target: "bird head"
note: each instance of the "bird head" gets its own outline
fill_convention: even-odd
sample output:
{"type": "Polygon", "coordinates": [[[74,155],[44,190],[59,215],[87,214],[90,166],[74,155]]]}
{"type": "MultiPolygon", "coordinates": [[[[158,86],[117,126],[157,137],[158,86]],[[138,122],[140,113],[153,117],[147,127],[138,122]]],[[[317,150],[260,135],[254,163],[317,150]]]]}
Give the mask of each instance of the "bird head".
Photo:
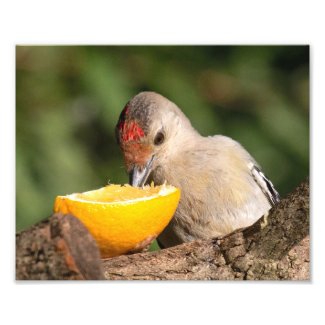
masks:
{"type": "Polygon", "coordinates": [[[189,121],[177,106],[166,98],[154,92],[141,92],[130,100],[123,109],[120,115],[115,129],[117,141],[123,153],[126,169],[129,175],[129,183],[133,186],[143,186],[148,179],[151,172],[162,164],[173,154],[175,147],[182,138],[181,133],[192,128],[189,121]]]}

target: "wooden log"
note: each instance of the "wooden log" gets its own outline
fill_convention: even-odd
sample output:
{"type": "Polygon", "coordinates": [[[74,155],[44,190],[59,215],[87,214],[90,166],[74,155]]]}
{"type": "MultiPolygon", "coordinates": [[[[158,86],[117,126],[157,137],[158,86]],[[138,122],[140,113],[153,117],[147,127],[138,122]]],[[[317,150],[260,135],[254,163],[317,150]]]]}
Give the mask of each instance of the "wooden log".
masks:
{"type": "Polygon", "coordinates": [[[80,221],[71,215],[55,214],[48,219],[35,225],[31,228],[16,235],[16,280],[59,280],[104,279],[102,266],[99,251],[94,239],[80,221]]]}
{"type": "Polygon", "coordinates": [[[191,279],[202,280],[212,279],[219,280],[282,280],[309,280],[309,184],[308,179],[286,198],[282,200],[276,208],[271,211],[267,217],[263,217],[251,226],[234,232],[224,237],[203,241],[196,241],[155,252],[143,253],[122,256],[104,260],[103,263],[105,278],[110,279],[127,280],[131,279],[148,280],[187,280],[191,279]]]}
{"type": "Polygon", "coordinates": [[[204,280],[210,279],[219,280],[276,280],[280,279],[309,280],[309,267],[310,263],[309,254],[309,185],[308,180],[304,182],[265,217],[263,217],[250,227],[238,230],[226,236],[203,241],[196,241],[155,252],[140,253],[131,255],[126,255],[104,260],[100,260],[100,255],[95,241],[79,220],[70,215],[57,214],[25,231],[17,234],[16,239],[16,276],[17,280],[28,279],[114,279],[125,280],[129,279],[166,280],[185,280],[189,279],[204,280]]]}

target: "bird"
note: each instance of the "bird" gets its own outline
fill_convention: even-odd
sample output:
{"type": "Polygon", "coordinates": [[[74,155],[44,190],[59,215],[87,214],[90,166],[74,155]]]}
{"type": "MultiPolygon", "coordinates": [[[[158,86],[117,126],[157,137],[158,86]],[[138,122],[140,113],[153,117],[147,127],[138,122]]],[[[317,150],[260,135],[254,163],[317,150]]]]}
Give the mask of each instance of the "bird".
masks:
{"type": "Polygon", "coordinates": [[[123,155],[125,168],[129,177],[129,184],[138,187],[153,183],[156,185],[169,184],[179,188],[181,192],[180,202],[171,221],[157,239],[161,249],[200,239],[204,240],[226,235],[240,228],[247,227],[264,215],[280,201],[280,197],[272,183],[263,173],[259,165],[240,143],[225,135],[203,136],[196,130],[180,108],[174,103],[162,95],[152,91],[145,91],[139,93],[129,100],[121,112],[115,128],[115,137],[123,155]]]}

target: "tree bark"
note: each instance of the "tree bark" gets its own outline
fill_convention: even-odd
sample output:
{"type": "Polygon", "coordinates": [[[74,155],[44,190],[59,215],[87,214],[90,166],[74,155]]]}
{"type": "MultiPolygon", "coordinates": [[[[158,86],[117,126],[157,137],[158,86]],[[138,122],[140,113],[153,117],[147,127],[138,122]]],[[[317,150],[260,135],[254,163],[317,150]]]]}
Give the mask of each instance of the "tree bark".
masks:
{"type": "Polygon", "coordinates": [[[308,179],[292,193],[278,204],[267,216],[263,217],[250,227],[238,230],[224,237],[203,241],[196,241],[155,252],[126,255],[109,259],[103,260],[104,274],[107,279],[130,280],[130,279],[147,280],[206,280],[210,279],[219,280],[309,280],[309,183],[308,179]]]}
{"type": "Polygon", "coordinates": [[[71,215],[55,214],[48,219],[40,223],[25,231],[21,232],[16,235],[16,280],[51,280],[100,279],[104,279],[101,261],[100,254],[95,241],[88,231],[79,220],[71,215]]]}
{"type": "Polygon", "coordinates": [[[100,260],[100,254],[94,239],[78,219],[70,215],[55,214],[48,219],[16,235],[16,276],[17,280],[28,279],[108,279],[129,280],[133,279],[146,280],[205,280],[209,279],[220,280],[305,280],[309,280],[309,183],[308,179],[283,200],[268,214],[249,227],[238,230],[226,236],[203,241],[195,241],[159,251],[120,256],[104,260],[100,260]]]}

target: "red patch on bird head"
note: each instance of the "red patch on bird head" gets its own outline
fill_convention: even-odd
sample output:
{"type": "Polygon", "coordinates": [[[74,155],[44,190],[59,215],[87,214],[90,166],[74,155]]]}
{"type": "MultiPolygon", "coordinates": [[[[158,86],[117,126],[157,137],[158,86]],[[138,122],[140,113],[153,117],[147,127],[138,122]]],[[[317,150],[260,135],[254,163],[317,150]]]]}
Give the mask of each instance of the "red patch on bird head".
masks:
{"type": "Polygon", "coordinates": [[[128,120],[129,109],[129,105],[126,105],[122,112],[121,113],[118,124],[117,126],[120,133],[120,138],[122,142],[135,141],[140,140],[145,134],[143,130],[138,123],[134,120],[128,120]]]}
{"type": "Polygon", "coordinates": [[[144,131],[143,130],[136,121],[128,121],[130,122],[123,121],[119,126],[120,133],[121,135],[121,139],[123,142],[134,141],[140,140],[144,135],[144,131]]]}

